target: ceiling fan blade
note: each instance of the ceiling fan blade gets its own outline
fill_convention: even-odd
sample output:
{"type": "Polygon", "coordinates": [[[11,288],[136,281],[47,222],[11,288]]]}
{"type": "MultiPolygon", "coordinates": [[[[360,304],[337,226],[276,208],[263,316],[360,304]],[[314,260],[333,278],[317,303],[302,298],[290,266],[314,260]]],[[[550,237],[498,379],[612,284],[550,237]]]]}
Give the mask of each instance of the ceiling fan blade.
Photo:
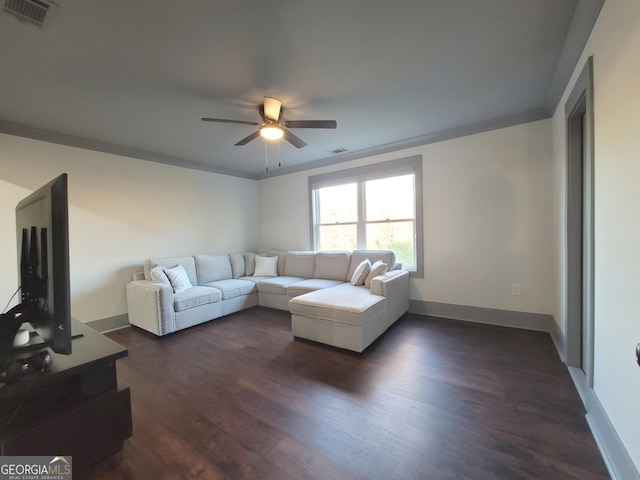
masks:
{"type": "Polygon", "coordinates": [[[308,144],[288,130],[287,129],[283,129],[284,134],[283,138],[294,146],[299,149],[304,147],[308,144]]]}
{"type": "Polygon", "coordinates": [[[243,124],[256,126],[260,124],[257,122],[253,122],[237,120],[221,119],[203,117],[205,118],[201,118],[202,121],[211,122],[226,123],[239,124],[243,124]]]}
{"type": "Polygon", "coordinates": [[[263,112],[263,116],[266,121],[279,122],[282,111],[281,108],[281,101],[274,98],[264,96],[263,112]]]}
{"type": "Polygon", "coordinates": [[[289,121],[285,121],[284,124],[287,128],[312,128],[333,129],[337,129],[337,122],[334,120],[291,120],[289,121]]]}
{"type": "Polygon", "coordinates": [[[261,134],[258,130],[250,135],[244,138],[236,143],[235,146],[240,146],[245,145],[256,138],[261,134]]]}

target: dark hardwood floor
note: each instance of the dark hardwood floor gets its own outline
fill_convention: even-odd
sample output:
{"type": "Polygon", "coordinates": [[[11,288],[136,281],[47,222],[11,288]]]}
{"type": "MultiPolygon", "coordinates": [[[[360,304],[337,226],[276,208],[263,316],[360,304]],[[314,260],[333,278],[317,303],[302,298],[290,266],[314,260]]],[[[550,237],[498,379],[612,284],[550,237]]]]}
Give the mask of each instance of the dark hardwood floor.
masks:
{"type": "Polygon", "coordinates": [[[119,385],[131,387],[134,434],[117,453],[75,478],[104,479],[367,479],[599,479],[610,478],[584,417],[585,413],[567,371],[558,356],[548,334],[408,314],[361,356],[291,338],[289,313],[256,307],[160,339],[134,327],[112,332],[109,336],[129,348],[129,357],[118,361],[119,385]]]}

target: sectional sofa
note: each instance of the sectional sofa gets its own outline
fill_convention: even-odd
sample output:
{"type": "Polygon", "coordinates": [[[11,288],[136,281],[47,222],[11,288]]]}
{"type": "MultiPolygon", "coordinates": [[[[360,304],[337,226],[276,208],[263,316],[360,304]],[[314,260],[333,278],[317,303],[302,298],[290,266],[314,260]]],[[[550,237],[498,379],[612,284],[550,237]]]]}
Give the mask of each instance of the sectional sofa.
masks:
{"type": "Polygon", "coordinates": [[[409,309],[409,273],[396,267],[394,252],[381,250],[329,251],[325,252],[263,250],[234,254],[198,255],[181,257],[153,258],[145,262],[144,269],[126,286],[129,320],[131,324],[161,336],[257,305],[290,311],[294,336],[354,351],[361,352],[409,309]]]}

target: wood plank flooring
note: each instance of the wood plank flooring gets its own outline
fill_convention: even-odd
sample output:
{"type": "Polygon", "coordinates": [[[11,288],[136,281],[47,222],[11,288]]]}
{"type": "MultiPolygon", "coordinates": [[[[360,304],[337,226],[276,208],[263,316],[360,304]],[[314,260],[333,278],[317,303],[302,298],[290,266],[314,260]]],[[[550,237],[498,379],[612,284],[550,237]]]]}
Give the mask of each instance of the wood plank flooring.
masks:
{"type": "Polygon", "coordinates": [[[108,335],[128,348],[130,357],[118,361],[119,385],[131,387],[134,434],[117,453],[75,478],[102,479],[367,479],[581,479],[610,478],[584,417],[585,413],[565,366],[561,363],[548,334],[407,314],[362,356],[291,338],[289,313],[257,307],[159,339],[133,326],[108,335]]]}

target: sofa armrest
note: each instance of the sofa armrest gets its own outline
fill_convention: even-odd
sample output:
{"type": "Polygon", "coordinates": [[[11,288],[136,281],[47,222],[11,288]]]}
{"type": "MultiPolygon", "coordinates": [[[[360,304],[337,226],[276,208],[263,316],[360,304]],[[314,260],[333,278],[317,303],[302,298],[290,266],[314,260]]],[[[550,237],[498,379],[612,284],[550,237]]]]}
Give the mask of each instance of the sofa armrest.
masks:
{"type": "Polygon", "coordinates": [[[129,322],[154,334],[160,336],[176,331],[175,316],[173,305],[173,292],[170,286],[160,283],[153,282],[149,280],[134,280],[126,285],[127,302],[128,310],[129,322]]]}
{"type": "Polygon", "coordinates": [[[409,310],[409,272],[404,270],[393,270],[373,278],[371,282],[371,292],[374,294],[384,296],[387,300],[388,307],[395,315],[399,316],[409,310]]]}

